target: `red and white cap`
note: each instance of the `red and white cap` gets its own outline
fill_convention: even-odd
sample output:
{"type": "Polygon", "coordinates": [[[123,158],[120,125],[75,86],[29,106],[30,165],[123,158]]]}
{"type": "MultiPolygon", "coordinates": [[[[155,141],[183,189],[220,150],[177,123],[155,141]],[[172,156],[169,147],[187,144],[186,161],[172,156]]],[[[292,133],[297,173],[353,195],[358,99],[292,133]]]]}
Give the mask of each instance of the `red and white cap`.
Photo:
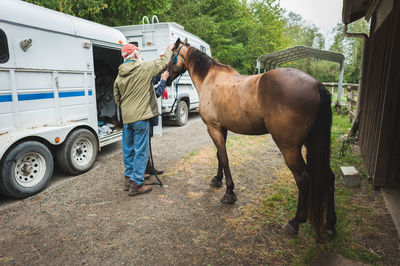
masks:
{"type": "Polygon", "coordinates": [[[140,50],[141,49],[137,47],[133,44],[130,43],[126,44],[122,47],[121,52],[122,57],[124,57],[125,58],[136,50],[140,50]]]}

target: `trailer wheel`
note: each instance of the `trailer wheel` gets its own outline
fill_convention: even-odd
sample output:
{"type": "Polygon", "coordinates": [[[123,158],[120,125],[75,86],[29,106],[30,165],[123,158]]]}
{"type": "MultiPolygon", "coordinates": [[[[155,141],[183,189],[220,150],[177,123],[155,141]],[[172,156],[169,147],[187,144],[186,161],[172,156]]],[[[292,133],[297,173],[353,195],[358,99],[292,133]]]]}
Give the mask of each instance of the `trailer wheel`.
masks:
{"type": "Polygon", "coordinates": [[[96,138],[89,130],[85,129],[77,129],[71,133],[61,146],[57,152],[57,163],[59,167],[64,173],[68,174],[77,175],[85,172],[89,170],[93,165],[96,159],[98,151],[98,143],[96,138]]]}
{"type": "Polygon", "coordinates": [[[38,193],[46,187],[52,177],[54,166],[53,157],[49,149],[42,143],[35,141],[26,141],[19,144],[6,154],[1,164],[1,170],[0,189],[3,194],[10,197],[19,198],[25,198],[38,193]]]}
{"type": "Polygon", "coordinates": [[[181,126],[185,125],[187,123],[188,119],[188,107],[185,101],[181,100],[182,101],[179,101],[175,111],[176,123],[176,125],[181,126]]]}

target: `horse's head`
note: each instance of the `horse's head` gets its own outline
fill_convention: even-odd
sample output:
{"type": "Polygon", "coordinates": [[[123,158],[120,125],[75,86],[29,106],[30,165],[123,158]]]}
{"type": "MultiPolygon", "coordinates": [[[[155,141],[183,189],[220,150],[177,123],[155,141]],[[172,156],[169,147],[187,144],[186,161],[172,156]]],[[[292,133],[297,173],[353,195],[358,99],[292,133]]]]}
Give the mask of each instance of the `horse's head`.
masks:
{"type": "Polygon", "coordinates": [[[185,39],[183,43],[181,42],[180,38],[178,38],[172,50],[173,51],[173,55],[170,62],[169,63],[167,69],[169,72],[169,76],[167,80],[167,86],[170,86],[173,80],[175,80],[178,76],[182,74],[187,70],[186,68],[185,61],[183,55],[182,47],[190,45],[187,43],[187,39],[185,39]]]}

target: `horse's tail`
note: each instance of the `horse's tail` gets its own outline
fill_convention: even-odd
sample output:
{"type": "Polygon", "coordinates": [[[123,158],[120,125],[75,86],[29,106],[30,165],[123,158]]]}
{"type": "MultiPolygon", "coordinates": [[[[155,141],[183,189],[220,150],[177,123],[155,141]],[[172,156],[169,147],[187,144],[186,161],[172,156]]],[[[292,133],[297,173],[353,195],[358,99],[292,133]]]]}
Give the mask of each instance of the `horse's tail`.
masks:
{"type": "Polygon", "coordinates": [[[328,207],[327,201],[331,185],[330,181],[332,172],[330,166],[330,145],[332,117],[331,100],[331,96],[328,90],[319,82],[318,88],[320,96],[320,105],[318,114],[306,144],[307,152],[306,158],[307,160],[307,168],[310,175],[308,202],[308,215],[310,223],[315,227],[317,235],[321,233],[323,228],[325,215],[328,207]]]}

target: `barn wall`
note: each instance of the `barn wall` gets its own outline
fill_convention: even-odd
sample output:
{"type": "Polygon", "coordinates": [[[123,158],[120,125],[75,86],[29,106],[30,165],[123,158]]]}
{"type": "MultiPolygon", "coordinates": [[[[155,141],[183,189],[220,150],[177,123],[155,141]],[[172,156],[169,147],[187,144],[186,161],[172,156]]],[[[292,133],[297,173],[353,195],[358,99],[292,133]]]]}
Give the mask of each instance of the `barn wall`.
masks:
{"type": "MultiPolygon", "coordinates": [[[[361,102],[360,133],[359,131],[361,149],[365,156],[365,160],[368,173],[374,178],[374,184],[378,186],[393,186],[399,183],[400,175],[400,133],[395,134],[399,131],[400,101],[400,29],[400,1],[391,1],[392,9],[390,13],[387,12],[387,6],[380,10],[375,11],[371,22],[370,37],[367,43],[367,49],[364,68],[364,86],[361,102]],[[385,13],[386,18],[382,21],[382,9],[385,13]]],[[[389,1],[381,1],[386,3],[389,1]]]]}

